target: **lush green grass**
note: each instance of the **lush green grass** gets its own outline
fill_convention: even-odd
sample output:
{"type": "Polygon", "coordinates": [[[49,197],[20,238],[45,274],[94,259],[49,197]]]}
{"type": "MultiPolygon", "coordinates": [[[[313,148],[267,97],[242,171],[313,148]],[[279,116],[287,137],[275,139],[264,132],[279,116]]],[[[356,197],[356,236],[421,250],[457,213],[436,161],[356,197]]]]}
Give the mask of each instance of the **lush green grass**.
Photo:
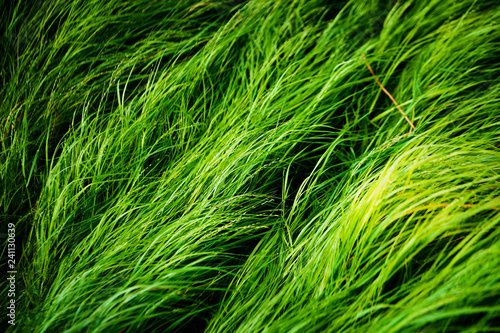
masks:
{"type": "MultiPolygon", "coordinates": [[[[2,13],[0,160],[2,224],[16,223],[17,269],[16,326],[8,326],[11,332],[159,332],[163,331],[252,332],[473,332],[500,331],[500,28],[500,5],[495,1],[418,0],[405,2],[364,0],[346,2],[314,1],[115,1],[52,1],[35,3],[15,2],[2,13]]],[[[7,270],[6,247],[3,248],[2,270],[7,270]]]]}

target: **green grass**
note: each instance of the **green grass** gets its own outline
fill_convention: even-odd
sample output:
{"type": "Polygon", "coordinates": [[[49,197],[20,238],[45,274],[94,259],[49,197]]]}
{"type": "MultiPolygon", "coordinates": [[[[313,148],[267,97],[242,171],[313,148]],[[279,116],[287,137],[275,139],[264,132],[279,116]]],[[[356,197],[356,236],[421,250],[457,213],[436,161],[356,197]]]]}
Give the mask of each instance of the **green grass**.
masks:
{"type": "MultiPolygon", "coordinates": [[[[16,326],[8,325],[5,314],[1,323],[11,332],[500,332],[500,5],[495,1],[444,0],[384,1],[227,1],[55,1],[5,4],[1,22],[0,157],[2,228],[15,223],[17,254],[16,326]],[[401,112],[416,126],[413,130],[401,112]],[[396,106],[381,86],[395,99],[396,106]]],[[[7,270],[7,241],[3,241],[2,270],[7,270]]],[[[2,287],[5,313],[8,286],[2,287]]]]}

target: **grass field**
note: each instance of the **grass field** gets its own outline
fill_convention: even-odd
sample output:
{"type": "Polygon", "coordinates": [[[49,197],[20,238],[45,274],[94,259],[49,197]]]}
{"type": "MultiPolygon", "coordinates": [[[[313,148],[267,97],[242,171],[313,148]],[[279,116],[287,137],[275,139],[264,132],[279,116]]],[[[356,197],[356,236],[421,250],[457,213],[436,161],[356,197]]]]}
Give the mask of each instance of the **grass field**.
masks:
{"type": "Polygon", "coordinates": [[[3,1],[1,8],[0,151],[2,271],[16,270],[15,297],[7,296],[12,284],[2,283],[2,328],[15,332],[500,332],[500,5],[499,1],[441,0],[386,1],[266,0],[201,2],[188,0],[82,1],[3,1]],[[15,299],[15,320],[9,324],[7,305],[15,299]],[[15,253],[8,245],[15,239],[15,253]]]}

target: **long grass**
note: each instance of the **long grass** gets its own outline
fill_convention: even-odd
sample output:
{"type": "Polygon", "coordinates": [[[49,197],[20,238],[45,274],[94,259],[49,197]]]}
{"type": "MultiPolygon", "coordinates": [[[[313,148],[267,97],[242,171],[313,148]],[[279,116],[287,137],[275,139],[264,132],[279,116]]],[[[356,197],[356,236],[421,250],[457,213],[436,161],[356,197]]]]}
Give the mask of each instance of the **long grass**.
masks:
{"type": "MultiPolygon", "coordinates": [[[[17,254],[16,326],[1,322],[10,332],[485,332],[500,331],[500,96],[500,5],[495,1],[446,0],[412,1],[263,1],[69,1],[6,3],[1,22],[0,153],[2,228],[15,223],[17,254]]],[[[5,245],[1,265],[5,272],[7,262],[5,245]]]]}

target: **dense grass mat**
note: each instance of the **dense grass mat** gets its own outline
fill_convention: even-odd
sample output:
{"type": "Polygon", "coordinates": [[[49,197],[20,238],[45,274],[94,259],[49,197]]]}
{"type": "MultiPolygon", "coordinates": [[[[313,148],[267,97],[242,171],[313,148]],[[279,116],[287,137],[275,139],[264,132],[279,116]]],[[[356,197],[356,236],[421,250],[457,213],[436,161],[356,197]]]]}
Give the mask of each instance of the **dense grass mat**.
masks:
{"type": "Polygon", "coordinates": [[[500,332],[500,4],[496,1],[443,0],[385,1],[370,0],[336,1],[115,1],[3,1],[1,8],[0,151],[2,270],[15,278],[2,282],[2,327],[14,332],[500,332]]]}

